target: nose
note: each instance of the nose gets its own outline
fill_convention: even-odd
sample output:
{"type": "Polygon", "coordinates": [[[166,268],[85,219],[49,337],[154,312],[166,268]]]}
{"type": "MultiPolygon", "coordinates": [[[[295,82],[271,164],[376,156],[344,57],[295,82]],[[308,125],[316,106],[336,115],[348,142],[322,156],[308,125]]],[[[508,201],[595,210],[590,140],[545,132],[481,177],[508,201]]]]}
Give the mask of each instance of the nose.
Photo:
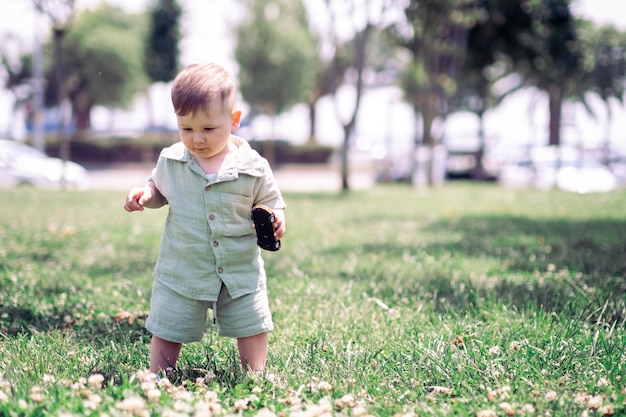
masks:
{"type": "Polygon", "coordinates": [[[194,132],[193,135],[193,142],[196,143],[200,143],[204,142],[204,140],[202,132],[194,132]]]}

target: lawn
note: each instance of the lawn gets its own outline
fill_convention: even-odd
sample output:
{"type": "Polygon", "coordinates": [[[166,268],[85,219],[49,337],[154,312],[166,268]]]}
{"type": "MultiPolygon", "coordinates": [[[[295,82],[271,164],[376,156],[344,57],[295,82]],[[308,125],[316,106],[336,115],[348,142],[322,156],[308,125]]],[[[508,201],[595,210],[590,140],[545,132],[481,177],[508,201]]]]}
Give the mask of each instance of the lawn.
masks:
{"type": "Polygon", "coordinates": [[[441,188],[420,190],[398,185],[347,193],[286,194],[288,230],[279,253],[264,252],[276,331],[271,333],[268,371],[276,376],[274,382],[241,375],[234,340],[217,337],[209,325],[203,342],[185,345],[173,378],[156,381],[146,371],[150,336],[143,327],[149,308],[151,281],[166,209],[128,214],[122,208],[125,191],[79,192],[3,190],[0,200],[0,415],[118,416],[202,416],[221,415],[306,416],[590,416],[626,415],[626,192],[582,195],[554,191],[506,190],[494,184],[451,183],[441,188]]]}

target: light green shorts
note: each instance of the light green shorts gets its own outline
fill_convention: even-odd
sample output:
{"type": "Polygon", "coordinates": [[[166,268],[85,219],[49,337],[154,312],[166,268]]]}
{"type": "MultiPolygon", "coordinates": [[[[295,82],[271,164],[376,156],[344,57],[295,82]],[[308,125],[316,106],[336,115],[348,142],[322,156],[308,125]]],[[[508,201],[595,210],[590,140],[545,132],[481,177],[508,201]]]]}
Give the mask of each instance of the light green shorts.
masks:
{"type": "Polygon", "coordinates": [[[225,286],[222,286],[217,302],[190,299],[175,292],[155,280],[152,292],[151,307],[145,327],[154,335],[169,342],[186,343],[202,340],[207,319],[207,312],[209,308],[213,309],[214,322],[218,327],[218,335],[239,338],[267,332],[274,330],[266,289],[234,299],[231,298],[225,286]]]}

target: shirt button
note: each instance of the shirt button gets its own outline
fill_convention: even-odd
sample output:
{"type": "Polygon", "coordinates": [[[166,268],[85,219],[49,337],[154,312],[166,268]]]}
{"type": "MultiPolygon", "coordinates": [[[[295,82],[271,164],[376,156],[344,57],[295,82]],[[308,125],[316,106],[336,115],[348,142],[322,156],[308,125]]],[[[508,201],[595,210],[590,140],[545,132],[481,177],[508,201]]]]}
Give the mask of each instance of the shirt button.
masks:
{"type": "Polygon", "coordinates": [[[221,274],[223,273],[223,269],[222,267],[218,267],[217,271],[220,275],[221,274]]]}
{"type": "Polygon", "coordinates": [[[214,214],[210,214],[209,216],[209,220],[213,220],[215,219],[215,215],[214,214]]]}
{"type": "Polygon", "coordinates": [[[219,246],[219,242],[217,241],[213,241],[213,245],[214,247],[218,247],[219,246]]]}

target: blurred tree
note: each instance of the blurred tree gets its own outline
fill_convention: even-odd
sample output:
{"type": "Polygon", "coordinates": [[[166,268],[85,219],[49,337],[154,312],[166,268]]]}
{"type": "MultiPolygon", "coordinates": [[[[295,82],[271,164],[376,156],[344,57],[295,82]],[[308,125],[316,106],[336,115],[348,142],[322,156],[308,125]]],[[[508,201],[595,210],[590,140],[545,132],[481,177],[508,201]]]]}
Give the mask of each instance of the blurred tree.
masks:
{"type": "MultiPolygon", "coordinates": [[[[414,143],[416,149],[421,143],[431,150],[430,155],[438,142],[438,138],[433,137],[432,126],[437,117],[446,111],[446,98],[455,95],[458,89],[456,78],[464,65],[468,44],[468,32],[484,15],[484,10],[480,4],[473,0],[440,0],[435,2],[430,0],[411,0],[404,11],[405,21],[398,22],[390,28],[390,32],[400,45],[411,52],[413,60],[400,79],[408,102],[412,105],[416,115],[420,114],[422,122],[422,137],[416,137],[414,143]]],[[[432,164],[426,168],[429,183],[434,183],[432,164]]],[[[417,161],[411,158],[411,172],[415,172],[417,161]]]]}
{"type": "Polygon", "coordinates": [[[495,96],[492,90],[493,85],[499,80],[513,73],[515,69],[508,54],[515,54],[519,46],[518,34],[528,32],[532,22],[528,10],[523,8],[521,2],[506,0],[483,0],[480,4],[483,9],[468,33],[466,57],[464,62],[456,79],[457,86],[455,94],[448,96],[446,102],[447,111],[451,113],[460,110],[469,111],[476,114],[479,120],[478,145],[475,155],[476,165],[472,173],[473,177],[479,179],[485,178],[483,159],[486,143],[484,124],[484,115],[489,108],[496,105],[508,95],[523,87],[524,83],[514,86],[499,96],[495,96]]]}
{"type": "MultiPolygon", "coordinates": [[[[179,43],[181,36],[179,25],[179,21],[182,11],[177,0],[153,0],[149,10],[148,34],[144,52],[144,67],[147,75],[152,83],[168,82],[174,79],[179,68],[179,43]]],[[[149,87],[146,91],[148,123],[149,127],[155,126],[149,87]]]]}
{"type": "Polygon", "coordinates": [[[593,93],[602,99],[606,105],[607,117],[607,130],[604,135],[604,144],[606,148],[611,141],[610,130],[612,118],[611,104],[612,100],[623,104],[624,96],[626,92],[626,32],[621,32],[613,26],[607,25],[598,27],[589,21],[579,20],[577,24],[585,58],[584,64],[585,70],[581,82],[577,84],[573,99],[577,99],[583,104],[590,114],[595,115],[587,100],[587,93],[593,93]]]}
{"type": "Polygon", "coordinates": [[[179,43],[181,36],[179,26],[179,21],[182,11],[180,6],[176,0],[157,0],[152,3],[149,12],[149,26],[144,59],[144,65],[146,73],[152,82],[167,82],[173,80],[176,75],[179,68],[179,43]]]}
{"type": "MultiPolygon", "coordinates": [[[[47,105],[59,105],[57,91],[61,88],[65,90],[70,103],[77,136],[83,136],[90,127],[90,112],[94,105],[117,106],[130,105],[136,93],[145,88],[147,82],[142,60],[145,35],[145,20],[143,15],[129,15],[119,8],[110,6],[103,3],[98,9],[86,11],[79,15],[67,33],[61,50],[64,67],[63,83],[48,81],[46,95],[47,105]]],[[[48,80],[52,79],[48,71],[48,80]]]]}
{"type": "Polygon", "coordinates": [[[549,145],[560,145],[561,114],[563,101],[576,91],[585,74],[585,61],[579,36],[577,32],[576,21],[571,13],[570,6],[571,0],[489,0],[502,2],[499,6],[502,15],[501,19],[511,23],[494,33],[496,41],[494,50],[510,58],[515,71],[523,77],[523,85],[530,85],[547,92],[549,103],[549,145]]]}
{"type": "MultiPolygon", "coordinates": [[[[239,65],[239,88],[244,99],[251,107],[251,116],[261,113],[274,118],[295,104],[305,101],[315,82],[318,61],[316,54],[315,41],[308,28],[306,10],[301,1],[277,0],[242,0],[248,14],[237,29],[235,57],[239,65]]],[[[265,143],[264,154],[271,164],[274,158],[273,137],[265,143]]],[[[272,135],[276,135],[275,128],[272,135]]]]}
{"type": "Polygon", "coordinates": [[[309,143],[313,144],[317,143],[316,125],[317,123],[316,109],[318,101],[323,97],[327,95],[332,94],[341,86],[345,78],[345,73],[350,65],[351,58],[348,43],[338,45],[334,53],[336,56],[329,57],[321,56],[318,58],[320,59],[315,83],[307,98],[307,104],[309,108],[310,131],[309,132],[309,143]]]}
{"type": "Polygon", "coordinates": [[[66,115],[62,106],[67,98],[67,92],[64,86],[64,80],[66,76],[65,69],[65,64],[63,56],[63,51],[66,33],[74,17],[74,12],[75,0],[33,0],[33,4],[36,10],[49,19],[52,25],[53,37],[53,76],[55,83],[58,87],[55,91],[55,95],[54,99],[57,104],[59,110],[58,131],[59,144],[60,148],[59,154],[64,163],[70,159],[71,155],[70,139],[65,130],[68,124],[66,115]]]}
{"type": "MultiPolygon", "coordinates": [[[[4,81],[4,86],[13,96],[14,102],[11,110],[12,114],[7,120],[15,120],[14,114],[20,106],[28,105],[31,101],[33,97],[32,78],[32,55],[22,51],[22,47],[16,39],[10,36],[6,36],[0,44],[0,73],[4,81]]],[[[13,133],[10,128],[8,134],[13,133]]]]}
{"type": "Polygon", "coordinates": [[[346,117],[342,117],[343,110],[342,105],[348,107],[345,101],[341,106],[339,102],[338,90],[334,90],[335,105],[338,118],[342,126],[343,138],[340,157],[341,173],[341,189],[345,192],[350,189],[349,180],[349,159],[350,139],[354,133],[361,102],[366,85],[367,70],[371,69],[374,74],[380,69],[385,68],[385,59],[372,60],[369,55],[372,39],[378,39],[381,45],[380,31],[388,22],[390,12],[397,9],[398,5],[394,1],[358,0],[324,0],[329,23],[324,38],[332,51],[330,60],[325,77],[353,88],[353,102],[346,117]],[[344,53],[346,45],[352,50],[344,53]],[[381,65],[370,65],[373,61],[381,65]],[[350,57],[350,61],[345,60],[350,57]]]}

